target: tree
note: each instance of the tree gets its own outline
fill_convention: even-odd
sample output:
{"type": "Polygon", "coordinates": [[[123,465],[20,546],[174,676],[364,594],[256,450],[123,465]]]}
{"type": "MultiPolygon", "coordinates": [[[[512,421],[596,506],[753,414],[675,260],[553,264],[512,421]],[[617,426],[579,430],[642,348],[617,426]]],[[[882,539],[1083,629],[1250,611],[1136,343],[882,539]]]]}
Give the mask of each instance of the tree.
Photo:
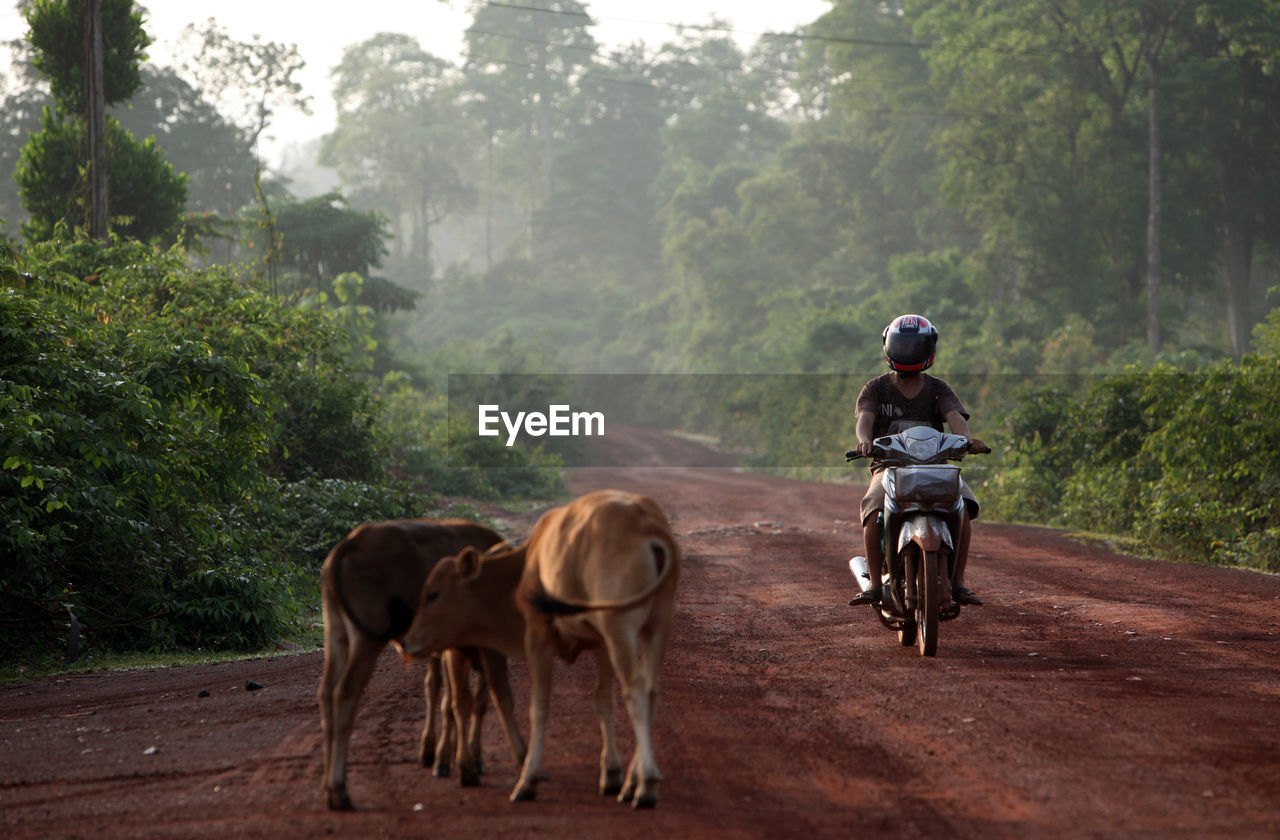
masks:
{"type": "Polygon", "coordinates": [[[431,245],[432,229],[451,215],[474,205],[475,192],[462,175],[475,156],[478,134],[470,130],[457,106],[456,75],[448,63],[427,53],[411,37],[384,33],[346,49],[342,61],[332,72],[338,116],[337,129],[324,139],[320,162],[336,167],[354,205],[384,210],[390,221],[399,273],[430,280],[434,272],[431,245]]]}
{"type": "Polygon", "coordinates": [[[931,86],[924,51],[913,42],[911,24],[892,6],[863,3],[840,3],[812,24],[799,67],[798,88],[821,109],[812,121],[797,127],[779,158],[774,187],[752,200],[754,223],[770,241],[770,253],[790,253],[799,264],[812,263],[824,286],[852,289],[858,296],[871,294],[888,283],[890,260],[907,253],[973,245],[959,216],[937,201],[943,173],[930,137],[946,124],[937,94],[931,86]]]}
{"type": "Polygon", "coordinates": [[[280,258],[285,268],[292,268],[296,278],[295,285],[298,291],[326,290],[338,276],[349,272],[367,276],[370,270],[380,265],[386,254],[384,242],[386,219],[376,212],[361,212],[350,209],[344,197],[334,192],[303,201],[286,200],[277,210],[277,229],[281,235],[280,258]]]}
{"type": "Polygon", "coordinates": [[[1146,65],[1148,82],[1147,95],[1148,208],[1146,242],[1147,339],[1149,349],[1155,354],[1161,351],[1163,342],[1161,307],[1163,256],[1162,223],[1164,208],[1163,184],[1164,178],[1163,144],[1161,104],[1161,78],[1166,60],[1163,54],[1170,32],[1176,25],[1187,4],[1177,2],[1169,9],[1167,4],[1156,2],[1139,9],[1141,53],[1146,65]]]}
{"type": "MultiPolygon", "coordinates": [[[[88,0],[33,0],[24,13],[29,26],[28,41],[34,52],[33,64],[49,81],[52,93],[60,108],[65,114],[84,114],[87,108],[85,56],[85,20],[88,0]]],[[[146,58],[145,49],[152,42],[143,29],[143,12],[130,0],[99,0],[101,4],[104,67],[103,84],[104,102],[109,105],[125,102],[142,87],[141,62],[146,58]]]]}
{"type": "Polygon", "coordinates": [[[555,147],[561,127],[557,117],[562,103],[570,96],[582,68],[588,64],[598,48],[587,30],[591,22],[584,5],[573,0],[531,0],[527,3],[480,5],[466,34],[466,73],[469,86],[478,98],[512,110],[489,109],[490,131],[515,132],[526,152],[525,183],[526,223],[531,225],[535,206],[534,187],[538,170],[530,147],[535,131],[540,140],[542,202],[553,192],[555,147]]]}
{"type": "Polygon", "coordinates": [[[87,227],[91,238],[105,241],[109,227],[107,126],[105,109],[107,104],[126,100],[141,84],[137,70],[149,39],[142,29],[140,13],[133,13],[131,0],[112,0],[106,9],[102,0],[39,0],[28,9],[27,17],[31,27],[30,40],[37,53],[35,66],[49,77],[54,96],[62,113],[78,115],[83,120],[87,135],[85,172],[88,182],[86,206],[87,227]]]}
{"type": "MultiPolygon", "coordinates": [[[[167,243],[175,240],[181,229],[187,194],[186,181],[165,158],[154,137],[140,143],[114,119],[107,120],[110,165],[108,182],[114,230],[123,236],[144,241],[158,239],[167,243]]],[[[37,241],[52,237],[59,224],[75,225],[83,216],[86,197],[82,174],[85,143],[85,126],[78,120],[60,120],[51,109],[45,109],[40,132],[32,135],[22,151],[15,175],[21,200],[32,217],[22,228],[28,240],[37,241]]]]}
{"type": "Polygon", "coordinates": [[[1200,3],[1175,36],[1189,43],[1181,48],[1187,53],[1171,82],[1185,99],[1171,131],[1182,144],[1181,156],[1188,157],[1193,149],[1204,151],[1193,157],[1202,176],[1196,185],[1198,195],[1214,196],[1211,205],[1221,248],[1229,345],[1237,360],[1251,350],[1251,330],[1264,309],[1254,287],[1254,266],[1258,245],[1280,245],[1280,214],[1274,200],[1275,183],[1280,182],[1280,136],[1275,129],[1274,116],[1280,106],[1280,5],[1272,0],[1200,3]]]}
{"type": "Polygon", "coordinates": [[[951,205],[962,209],[981,238],[976,257],[1005,334],[1039,334],[1062,313],[1073,312],[1106,326],[1101,332],[1118,346],[1142,336],[1144,236],[1147,184],[1138,174],[1146,171],[1145,114],[1134,109],[1145,52],[1128,0],[1055,2],[1048,10],[1035,2],[953,4],[930,0],[908,5],[917,16],[916,33],[932,42],[925,56],[947,120],[934,138],[945,168],[943,187],[951,205]]]}
{"type": "Polygon", "coordinates": [[[241,208],[254,202],[255,157],[244,153],[247,145],[246,131],[232,123],[215,109],[198,88],[191,85],[171,68],[146,65],[142,69],[144,86],[118,114],[121,125],[137,137],[153,136],[176,171],[186,175],[189,194],[187,209],[190,214],[209,214],[231,219],[241,208]]]}
{"type": "Polygon", "coordinates": [[[58,223],[85,219],[92,236],[105,238],[107,208],[104,192],[117,185],[127,193],[116,197],[110,218],[119,220],[128,236],[175,236],[186,197],[185,181],[171,169],[153,140],[140,143],[113,120],[97,112],[97,105],[123,102],[141,86],[140,63],[149,40],[141,26],[141,16],[127,0],[102,0],[101,11],[104,46],[102,57],[103,73],[90,92],[84,47],[97,1],[91,9],[84,0],[37,0],[26,10],[34,66],[48,78],[57,108],[45,110],[39,133],[32,135],[23,151],[17,174],[20,197],[33,218],[24,228],[29,236],[49,236],[58,223]],[[86,174],[98,180],[83,184],[86,174]]]}
{"type": "Polygon", "coordinates": [[[672,118],[664,134],[664,155],[668,171],[662,182],[665,187],[675,186],[682,166],[693,165],[711,169],[725,163],[741,163],[757,166],[767,161],[787,139],[789,127],[769,112],[764,92],[754,83],[744,53],[732,39],[715,28],[684,33],[678,41],[664,43],[654,61],[651,77],[656,85],[666,93],[672,118]]]}
{"type": "Polygon", "coordinates": [[[0,219],[11,225],[26,221],[26,213],[21,204],[16,183],[11,176],[18,164],[21,150],[30,134],[39,132],[44,109],[54,103],[47,90],[16,73],[8,78],[0,77],[0,146],[0,219]],[[11,84],[15,77],[26,85],[11,84]]]}
{"type": "Polygon", "coordinates": [[[191,24],[183,30],[179,50],[183,56],[178,60],[177,69],[244,133],[244,152],[255,150],[258,139],[269,126],[276,109],[289,106],[309,115],[311,97],[303,93],[302,85],[293,77],[306,65],[295,45],[264,41],[256,34],[250,43],[237,42],[211,17],[202,30],[191,24]]]}
{"type": "Polygon", "coordinates": [[[567,119],[555,166],[560,175],[536,221],[537,227],[555,247],[554,260],[589,268],[584,272],[602,279],[615,277],[630,286],[657,268],[660,251],[652,186],[662,166],[662,132],[670,113],[662,88],[652,82],[652,66],[638,44],[600,60],[584,73],[573,98],[565,104],[567,119]]]}

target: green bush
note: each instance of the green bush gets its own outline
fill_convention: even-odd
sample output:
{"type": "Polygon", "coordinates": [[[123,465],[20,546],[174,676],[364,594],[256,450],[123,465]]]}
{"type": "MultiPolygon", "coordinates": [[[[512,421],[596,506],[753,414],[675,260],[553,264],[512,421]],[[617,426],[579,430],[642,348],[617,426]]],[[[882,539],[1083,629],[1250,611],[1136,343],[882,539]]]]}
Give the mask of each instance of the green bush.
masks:
{"type": "MultiPolygon", "coordinates": [[[[391,375],[384,381],[382,391],[383,416],[380,426],[391,472],[398,479],[429,493],[485,499],[550,497],[562,492],[562,461],[559,455],[538,449],[531,452],[506,446],[497,438],[478,438],[467,435],[455,441],[450,438],[450,406],[443,395],[430,396],[415,388],[401,375],[391,375]]],[[[471,419],[454,415],[454,428],[466,428],[471,419]]]]}
{"type": "Polygon", "coordinates": [[[454,475],[466,475],[487,493],[541,489],[558,484],[558,473],[524,459],[512,465],[520,481],[494,481],[503,472],[463,462],[454,471],[435,453],[415,472],[412,445],[436,445],[440,430],[420,419],[421,436],[408,429],[387,429],[393,418],[367,383],[344,366],[355,338],[340,326],[340,313],[299,307],[261,292],[251,277],[231,267],[189,269],[184,251],[116,241],[105,247],[82,241],[33,244],[23,255],[0,253],[0,512],[8,526],[0,535],[0,661],[40,655],[66,645],[75,615],[83,647],[137,650],[164,647],[255,649],[295,630],[314,619],[318,565],[334,543],[362,521],[430,515],[436,492],[459,487],[454,475]],[[395,480],[386,470],[389,456],[404,474],[395,480]]]}
{"type": "Polygon", "coordinates": [[[1007,417],[1015,467],[990,484],[991,504],[999,514],[1088,530],[1131,535],[1153,554],[1190,561],[1239,565],[1280,572],[1277,534],[1280,524],[1280,426],[1275,422],[1273,407],[1280,398],[1280,359],[1270,356],[1207,365],[1194,374],[1163,366],[1104,377],[1079,394],[1030,392],[1007,417]]]}

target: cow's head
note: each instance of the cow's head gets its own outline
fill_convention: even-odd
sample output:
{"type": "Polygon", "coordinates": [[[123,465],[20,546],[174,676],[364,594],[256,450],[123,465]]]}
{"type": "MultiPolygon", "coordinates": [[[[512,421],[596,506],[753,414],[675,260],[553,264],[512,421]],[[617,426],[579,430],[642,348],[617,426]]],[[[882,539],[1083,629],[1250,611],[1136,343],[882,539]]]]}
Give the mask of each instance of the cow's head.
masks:
{"type": "Polygon", "coordinates": [[[401,642],[402,653],[406,660],[439,653],[447,649],[459,646],[458,635],[467,617],[474,614],[471,603],[474,598],[467,585],[479,578],[481,555],[476,549],[467,546],[458,556],[442,558],[432,570],[423,586],[414,620],[401,642]]]}

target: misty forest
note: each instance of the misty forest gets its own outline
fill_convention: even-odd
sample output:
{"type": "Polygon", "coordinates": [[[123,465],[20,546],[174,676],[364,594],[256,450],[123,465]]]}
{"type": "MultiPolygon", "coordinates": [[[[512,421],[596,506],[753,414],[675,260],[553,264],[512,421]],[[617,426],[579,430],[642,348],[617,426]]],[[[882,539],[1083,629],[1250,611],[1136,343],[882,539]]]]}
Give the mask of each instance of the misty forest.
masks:
{"type": "Polygon", "coordinates": [[[302,90],[297,45],[233,38],[213,19],[187,27],[170,66],[150,61],[146,8],[129,0],[27,0],[0,97],[0,410],[0,663],[74,657],[87,650],[258,649],[315,632],[317,567],[332,544],[362,520],[447,513],[474,516],[481,500],[550,499],[561,493],[561,453],[449,440],[448,373],[548,375],[588,373],[743,374],[652,394],[665,426],[713,436],[754,463],[830,465],[797,475],[861,482],[843,462],[858,386],[884,369],[880,332],[896,314],[925,314],[942,332],[935,372],[954,383],[996,455],[972,473],[988,517],[1104,534],[1150,556],[1280,571],[1280,202],[1280,0],[839,0],[809,25],[742,44],[728,19],[671,27],[669,39],[608,48],[594,40],[590,3],[565,0],[473,2],[461,60],[432,56],[412,37],[390,31],[347,47],[326,91],[302,90]],[[260,147],[274,120],[323,96],[337,107],[335,130],[270,165],[260,147]]]}

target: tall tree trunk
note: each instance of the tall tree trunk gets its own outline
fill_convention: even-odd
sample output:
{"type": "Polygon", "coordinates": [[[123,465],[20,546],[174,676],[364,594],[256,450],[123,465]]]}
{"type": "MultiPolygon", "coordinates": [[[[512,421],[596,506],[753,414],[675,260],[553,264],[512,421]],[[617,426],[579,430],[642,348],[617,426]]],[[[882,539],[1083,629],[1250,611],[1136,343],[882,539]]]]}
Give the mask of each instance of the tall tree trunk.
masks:
{"type": "Polygon", "coordinates": [[[525,139],[526,173],[524,203],[524,228],[526,256],[531,262],[534,256],[533,241],[533,208],[534,156],[532,150],[532,125],[530,120],[526,118],[524,127],[525,139]]]}
{"type": "MultiPolygon", "coordinates": [[[[1250,349],[1252,328],[1254,320],[1252,309],[1253,255],[1256,231],[1255,220],[1250,211],[1249,192],[1257,176],[1251,154],[1244,137],[1242,123],[1238,119],[1233,123],[1234,130],[1225,136],[1219,151],[1219,197],[1225,282],[1228,335],[1232,355],[1239,361],[1250,349]]],[[[1244,113],[1248,106],[1243,88],[1236,106],[1238,113],[1244,113]]]]}
{"type": "Polygon", "coordinates": [[[492,265],[492,231],[494,176],[494,133],[490,127],[487,134],[487,163],[485,209],[484,236],[485,266],[486,272],[492,265]]]}
{"type": "Polygon", "coordinates": [[[1245,225],[1228,220],[1224,233],[1224,257],[1226,278],[1228,331],[1232,354],[1239,361],[1250,349],[1252,328],[1251,297],[1253,250],[1253,238],[1245,225]]]}
{"type": "Polygon", "coordinates": [[[415,237],[418,243],[417,254],[421,271],[425,274],[429,287],[434,284],[435,268],[432,262],[432,245],[430,238],[435,219],[432,214],[430,195],[425,192],[420,195],[417,211],[419,216],[418,232],[415,237]]]}
{"type": "Polygon", "coordinates": [[[108,237],[109,214],[108,203],[108,160],[106,138],[104,71],[104,47],[101,12],[101,0],[88,0],[86,7],[85,43],[86,103],[86,118],[89,146],[89,197],[88,230],[90,238],[105,242],[108,237]]]}
{"type": "Polygon", "coordinates": [[[553,186],[553,148],[552,109],[547,64],[548,47],[544,43],[539,50],[538,78],[539,82],[538,103],[539,131],[541,135],[543,151],[543,182],[544,194],[542,199],[544,204],[550,200],[553,186]]]}
{"type": "Polygon", "coordinates": [[[1161,300],[1162,248],[1161,235],[1162,213],[1162,140],[1160,126],[1160,78],[1158,61],[1153,55],[1149,61],[1148,148],[1149,154],[1149,203],[1146,238],[1147,248],[1146,282],[1147,294],[1147,343],[1153,353],[1159,353],[1162,348],[1162,337],[1160,311],[1161,300]]]}

